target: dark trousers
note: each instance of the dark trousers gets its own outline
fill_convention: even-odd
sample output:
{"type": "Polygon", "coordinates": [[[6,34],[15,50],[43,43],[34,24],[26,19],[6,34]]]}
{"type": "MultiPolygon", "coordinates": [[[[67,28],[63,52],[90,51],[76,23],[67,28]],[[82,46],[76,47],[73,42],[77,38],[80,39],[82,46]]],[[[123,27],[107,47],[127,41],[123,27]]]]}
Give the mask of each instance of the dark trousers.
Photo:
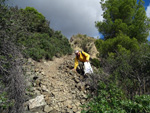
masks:
{"type": "Polygon", "coordinates": [[[84,62],[79,62],[79,67],[78,65],[77,71],[79,74],[84,75],[84,62]]]}

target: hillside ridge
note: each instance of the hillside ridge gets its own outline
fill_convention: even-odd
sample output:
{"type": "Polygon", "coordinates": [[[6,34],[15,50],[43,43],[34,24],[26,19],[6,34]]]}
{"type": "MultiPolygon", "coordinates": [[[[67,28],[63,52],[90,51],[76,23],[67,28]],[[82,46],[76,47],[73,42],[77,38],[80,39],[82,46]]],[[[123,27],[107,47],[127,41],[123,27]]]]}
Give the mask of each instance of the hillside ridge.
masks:
{"type": "Polygon", "coordinates": [[[70,40],[69,42],[72,47],[73,49],[74,47],[74,50],[84,51],[90,54],[91,58],[97,58],[97,54],[100,52],[98,52],[96,47],[95,44],[96,39],[92,37],[86,36],[88,35],[76,34],[78,35],[73,35],[70,40]]]}

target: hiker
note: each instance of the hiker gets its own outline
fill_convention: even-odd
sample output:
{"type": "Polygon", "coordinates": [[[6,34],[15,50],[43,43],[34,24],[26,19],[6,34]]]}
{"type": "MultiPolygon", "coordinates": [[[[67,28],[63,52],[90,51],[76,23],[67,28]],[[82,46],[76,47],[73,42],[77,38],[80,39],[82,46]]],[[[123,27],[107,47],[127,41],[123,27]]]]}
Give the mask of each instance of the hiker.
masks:
{"type": "MultiPolygon", "coordinates": [[[[78,61],[82,62],[83,63],[84,63],[84,75],[88,73],[91,73],[89,74],[93,73],[92,67],[91,66],[89,62],[90,56],[89,54],[83,51],[79,52],[77,49],[75,52],[76,57],[75,58],[75,62],[74,66],[73,71],[77,71],[76,70],[79,64],[78,61]]],[[[83,70],[83,66],[79,68],[81,69],[82,67],[82,72],[83,70]]]]}

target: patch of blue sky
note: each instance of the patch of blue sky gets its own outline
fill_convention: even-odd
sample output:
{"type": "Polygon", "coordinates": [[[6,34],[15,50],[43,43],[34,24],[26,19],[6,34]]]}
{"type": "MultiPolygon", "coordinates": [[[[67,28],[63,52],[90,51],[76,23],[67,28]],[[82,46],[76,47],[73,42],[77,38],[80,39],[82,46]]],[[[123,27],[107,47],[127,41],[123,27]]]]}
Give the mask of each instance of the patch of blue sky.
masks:
{"type": "Polygon", "coordinates": [[[99,32],[99,37],[100,39],[104,39],[104,35],[99,32]]]}

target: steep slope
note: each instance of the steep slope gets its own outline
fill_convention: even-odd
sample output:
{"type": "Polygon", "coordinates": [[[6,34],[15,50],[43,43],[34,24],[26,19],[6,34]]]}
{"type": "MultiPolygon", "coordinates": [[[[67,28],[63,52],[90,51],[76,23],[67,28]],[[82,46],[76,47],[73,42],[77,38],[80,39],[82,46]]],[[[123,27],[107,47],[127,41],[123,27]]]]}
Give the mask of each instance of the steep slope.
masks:
{"type": "Polygon", "coordinates": [[[32,91],[36,98],[37,97],[43,95],[44,97],[43,101],[44,103],[37,107],[38,106],[36,106],[38,102],[33,101],[31,102],[32,99],[26,102],[25,104],[26,108],[26,112],[29,111],[32,113],[32,112],[45,113],[49,112],[58,113],[71,113],[75,112],[76,113],[80,113],[81,111],[81,105],[85,103],[87,99],[85,87],[84,78],[83,76],[77,73],[73,72],[72,72],[71,68],[72,69],[74,65],[74,55],[68,55],[70,56],[65,56],[61,58],[55,58],[54,61],[44,61],[38,62],[30,60],[31,63],[34,68],[33,70],[39,74],[35,74],[35,76],[32,76],[33,91],[32,91]]]}

